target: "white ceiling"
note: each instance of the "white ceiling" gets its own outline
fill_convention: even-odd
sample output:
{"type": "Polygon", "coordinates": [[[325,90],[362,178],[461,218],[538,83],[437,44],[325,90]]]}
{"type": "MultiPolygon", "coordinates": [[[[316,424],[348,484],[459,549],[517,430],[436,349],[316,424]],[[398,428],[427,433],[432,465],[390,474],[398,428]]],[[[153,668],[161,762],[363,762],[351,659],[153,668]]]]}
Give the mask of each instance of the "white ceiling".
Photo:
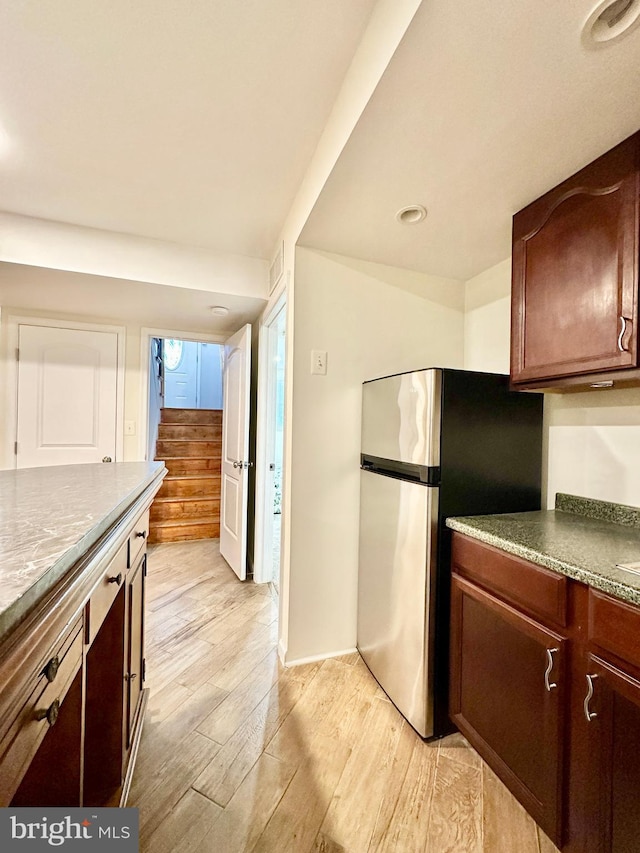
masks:
{"type": "Polygon", "coordinates": [[[445,0],[424,0],[328,181],[302,233],[301,244],[350,256],[465,280],[509,256],[512,214],[640,127],[640,27],[607,48],[587,51],[580,43],[580,28],[599,0],[467,0],[463,5],[445,0]],[[398,208],[419,202],[428,208],[428,218],[421,224],[399,225],[393,217],[398,208]]]}
{"type": "Polygon", "coordinates": [[[267,303],[262,299],[211,292],[31,266],[3,263],[0,267],[0,303],[5,311],[16,305],[21,312],[28,311],[54,313],[66,317],[75,315],[82,318],[92,317],[124,325],[136,325],[174,331],[229,335],[246,323],[255,321],[267,303]],[[223,318],[211,314],[211,307],[221,304],[229,308],[229,313],[223,318]]]}
{"type": "MultiPolygon", "coordinates": [[[[376,0],[188,0],[71,0],[47,4],[36,0],[0,0],[0,208],[12,212],[268,259],[376,0]]],[[[598,0],[467,0],[462,6],[446,0],[424,0],[329,179],[299,241],[333,253],[465,280],[509,256],[512,213],[640,127],[640,27],[616,44],[601,50],[585,50],[579,30],[598,0]],[[396,209],[420,202],[430,211],[424,224],[400,225],[393,220],[396,209]]]]}
{"type": "Polygon", "coordinates": [[[0,208],[6,211],[268,259],[371,13],[375,0],[120,0],[66,0],[57,3],[38,0],[0,0],[0,208]]]}

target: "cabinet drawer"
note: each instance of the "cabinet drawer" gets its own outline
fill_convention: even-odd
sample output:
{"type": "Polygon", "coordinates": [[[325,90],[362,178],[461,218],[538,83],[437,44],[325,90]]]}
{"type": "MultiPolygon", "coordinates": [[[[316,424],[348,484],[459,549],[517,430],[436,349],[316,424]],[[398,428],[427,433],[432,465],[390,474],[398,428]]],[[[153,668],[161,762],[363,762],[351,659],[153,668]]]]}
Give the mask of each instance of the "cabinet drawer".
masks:
{"type": "Polygon", "coordinates": [[[133,567],[136,563],[139,555],[145,546],[149,530],[149,510],[148,510],[140,516],[136,522],[128,540],[128,568],[133,567]]]}
{"type": "Polygon", "coordinates": [[[602,649],[612,653],[640,670],[640,607],[628,604],[598,591],[589,589],[589,641],[602,649]]]}
{"type": "Polygon", "coordinates": [[[567,578],[486,544],[454,532],[452,543],[452,560],[457,572],[531,615],[561,626],[567,626],[567,578]]]}
{"type": "Polygon", "coordinates": [[[0,775],[0,807],[8,805],[40,743],[51,726],[55,725],[59,707],[82,663],[83,633],[80,619],[41,672],[35,674],[33,688],[27,700],[11,724],[0,745],[0,760],[2,768],[0,775]]]}
{"type": "Polygon", "coordinates": [[[123,545],[104,573],[99,585],[92,592],[87,609],[86,632],[86,642],[90,645],[94,640],[117,594],[125,579],[128,565],[128,543],[123,545]]]}

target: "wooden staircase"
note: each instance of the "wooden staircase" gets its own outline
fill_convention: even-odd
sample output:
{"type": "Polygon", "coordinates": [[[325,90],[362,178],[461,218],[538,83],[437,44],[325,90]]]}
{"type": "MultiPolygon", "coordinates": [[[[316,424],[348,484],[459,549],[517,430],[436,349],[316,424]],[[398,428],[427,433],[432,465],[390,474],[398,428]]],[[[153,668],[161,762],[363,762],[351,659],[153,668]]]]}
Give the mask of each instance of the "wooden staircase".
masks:
{"type": "Polygon", "coordinates": [[[222,410],[216,410],[167,408],[162,410],[156,447],[156,460],[164,460],[168,473],[151,507],[149,541],[155,543],[203,539],[219,537],[222,434],[222,410]]]}

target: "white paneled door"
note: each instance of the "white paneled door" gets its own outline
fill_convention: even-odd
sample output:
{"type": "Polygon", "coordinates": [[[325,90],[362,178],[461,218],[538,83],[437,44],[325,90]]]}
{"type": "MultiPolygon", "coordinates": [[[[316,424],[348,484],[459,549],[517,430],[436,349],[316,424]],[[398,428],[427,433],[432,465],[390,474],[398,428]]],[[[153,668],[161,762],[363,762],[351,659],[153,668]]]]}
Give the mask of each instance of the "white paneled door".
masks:
{"type": "Polygon", "coordinates": [[[114,331],[99,331],[19,324],[19,341],[17,416],[17,467],[31,467],[109,461],[116,460],[116,427],[118,363],[118,334],[114,331]]]}
{"type": "Polygon", "coordinates": [[[199,365],[199,356],[201,344],[196,342],[166,339],[164,343],[164,406],[170,408],[198,408],[199,365]]]}
{"type": "Polygon", "coordinates": [[[220,553],[242,581],[246,578],[247,536],[247,503],[249,458],[250,375],[251,365],[251,325],[246,325],[226,341],[223,375],[222,481],[221,494],[220,553]]]}

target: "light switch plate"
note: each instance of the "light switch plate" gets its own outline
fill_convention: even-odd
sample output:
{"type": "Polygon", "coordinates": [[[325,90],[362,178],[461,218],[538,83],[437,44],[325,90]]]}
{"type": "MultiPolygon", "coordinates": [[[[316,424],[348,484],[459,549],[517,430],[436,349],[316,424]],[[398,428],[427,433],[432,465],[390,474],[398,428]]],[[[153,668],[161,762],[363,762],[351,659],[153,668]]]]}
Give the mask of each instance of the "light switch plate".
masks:
{"type": "Polygon", "coordinates": [[[124,424],[124,435],[136,435],[136,422],[132,420],[126,420],[124,424]]]}
{"type": "Polygon", "coordinates": [[[313,350],[311,352],[311,375],[326,375],[327,371],[327,351],[313,350]]]}

